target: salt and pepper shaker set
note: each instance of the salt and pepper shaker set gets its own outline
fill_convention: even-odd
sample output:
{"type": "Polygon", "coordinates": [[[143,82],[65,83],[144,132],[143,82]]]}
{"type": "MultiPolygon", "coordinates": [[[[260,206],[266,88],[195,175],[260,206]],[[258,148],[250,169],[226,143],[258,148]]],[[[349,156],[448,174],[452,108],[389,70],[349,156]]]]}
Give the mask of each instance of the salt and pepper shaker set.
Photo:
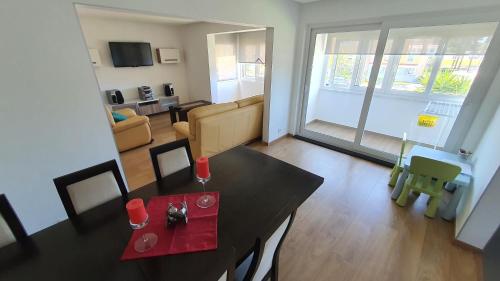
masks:
{"type": "Polygon", "coordinates": [[[187,203],[188,202],[184,201],[180,203],[180,208],[175,207],[173,203],[169,202],[167,213],[166,227],[174,226],[178,222],[182,222],[185,224],[189,223],[188,222],[188,210],[187,203]]]}

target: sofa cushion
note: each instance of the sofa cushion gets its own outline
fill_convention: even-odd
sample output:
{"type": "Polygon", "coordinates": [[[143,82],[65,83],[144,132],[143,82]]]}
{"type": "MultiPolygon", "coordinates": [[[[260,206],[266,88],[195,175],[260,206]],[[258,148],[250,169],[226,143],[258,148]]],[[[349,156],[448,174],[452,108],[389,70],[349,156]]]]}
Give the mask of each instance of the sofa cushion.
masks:
{"type": "Polygon", "coordinates": [[[116,112],[112,112],[113,119],[115,122],[119,122],[124,121],[128,119],[128,117],[120,113],[116,112]]]}
{"type": "Polygon", "coordinates": [[[196,135],[196,123],[197,119],[198,119],[213,115],[232,110],[238,108],[238,104],[230,102],[232,103],[215,104],[199,107],[193,109],[188,112],[189,131],[191,135],[196,135]]]}
{"type": "Polygon", "coordinates": [[[235,102],[237,103],[239,108],[247,106],[261,102],[265,101],[264,100],[264,96],[262,95],[256,95],[258,96],[254,96],[237,101],[235,102]]]}

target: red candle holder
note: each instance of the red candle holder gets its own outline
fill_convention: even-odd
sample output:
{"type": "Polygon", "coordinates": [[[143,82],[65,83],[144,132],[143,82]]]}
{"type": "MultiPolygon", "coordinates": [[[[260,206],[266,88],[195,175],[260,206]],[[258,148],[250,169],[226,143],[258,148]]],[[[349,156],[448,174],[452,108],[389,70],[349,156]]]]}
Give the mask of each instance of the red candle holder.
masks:
{"type": "Polygon", "coordinates": [[[201,208],[209,208],[215,204],[215,197],[211,195],[206,194],[205,185],[211,178],[208,159],[207,157],[199,157],[196,161],[196,177],[198,181],[202,184],[203,190],[204,195],[200,196],[197,201],[196,205],[201,208]]]}
{"type": "MultiPolygon", "coordinates": [[[[126,207],[129,217],[129,223],[131,227],[135,230],[142,229],[149,224],[149,217],[147,212],[145,208],[143,200],[139,198],[130,200],[126,205],[126,207]]],[[[157,244],[158,238],[157,234],[151,233],[144,233],[141,237],[134,242],[134,249],[138,252],[142,253],[151,249],[157,244]]]]}

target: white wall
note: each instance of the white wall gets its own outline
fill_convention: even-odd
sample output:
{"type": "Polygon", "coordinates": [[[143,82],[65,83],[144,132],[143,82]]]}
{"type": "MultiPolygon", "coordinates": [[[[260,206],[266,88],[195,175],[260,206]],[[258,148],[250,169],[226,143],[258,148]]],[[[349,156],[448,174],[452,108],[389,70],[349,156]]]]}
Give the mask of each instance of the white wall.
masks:
{"type": "MultiPolygon", "coordinates": [[[[0,126],[2,130],[0,172],[1,183],[0,192],[6,194],[30,234],[67,218],[52,181],[55,177],[111,159],[119,158],[99,95],[99,90],[74,8],[72,0],[48,0],[44,1],[4,0],[0,12],[0,32],[2,39],[0,46],[0,82],[2,86],[2,102],[0,106],[0,126]]],[[[275,45],[270,102],[270,140],[275,139],[279,131],[287,129],[298,5],[287,0],[268,1],[264,0],[245,1],[241,0],[189,0],[184,1],[164,0],[82,0],[78,3],[101,5],[179,17],[184,17],[210,21],[240,22],[274,27],[274,41],[275,45]]],[[[205,83],[209,88],[208,79],[204,82],[189,76],[188,84],[205,83]]]]}
{"type": "Polygon", "coordinates": [[[98,49],[102,62],[102,66],[95,67],[95,71],[101,92],[104,94],[105,90],[114,89],[118,89],[122,91],[125,99],[138,99],[138,93],[137,86],[151,86],[156,96],[164,96],[163,84],[167,82],[173,83],[175,91],[175,95],[179,96],[180,102],[185,102],[189,101],[186,79],[186,75],[185,66],[183,62],[176,64],[159,64],[156,55],[156,48],[176,48],[182,50],[180,35],[178,26],[158,23],[148,23],[117,19],[107,19],[100,17],[81,16],[80,20],[85,39],[89,48],[94,48],[98,49]],[[115,68],[113,65],[111,55],[108,44],[109,41],[150,42],[153,56],[153,66],[115,68]]]}
{"type": "Polygon", "coordinates": [[[488,240],[500,224],[500,183],[500,146],[497,144],[500,139],[500,108],[497,108],[496,112],[471,159],[473,166],[473,183],[466,199],[461,207],[457,217],[456,226],[456,231],[459,232],[458,239],[481,249],[485,246],[488,240]]]}
{"type": "Polygon", "coordinates": [[[216,81],[216,91],[212,93],[212,101],[215,103],[221,103],[232,102],[240,99],[240,94],[239,81],[237,80],[227,80],[223,81],[216,81]]]}
{"type": "Polygon", "coordinates": [[[239,82],[239,99],[243,99],[249,97],[257,95],[260,95],[264,93],[264,78],[260,77],[255,78],[257,79],[240,79],[239,82]]]}

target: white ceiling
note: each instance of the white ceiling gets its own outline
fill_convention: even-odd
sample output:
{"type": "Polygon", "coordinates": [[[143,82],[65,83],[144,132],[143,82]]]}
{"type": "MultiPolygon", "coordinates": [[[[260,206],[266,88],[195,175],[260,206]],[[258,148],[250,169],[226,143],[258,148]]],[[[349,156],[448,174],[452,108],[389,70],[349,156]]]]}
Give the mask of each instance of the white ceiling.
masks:
{"type": "Polygon", "coordinates": [[[156,23],[176,25],[187,24],[191,23],[200,22],[194,20],[188,19],[168,17],[158,15],[138,13],[136,12],[121,10],[117,10],[108,8],[96,7],[81,5],[77,5],[76,9],[79,16],[90,17],[96,17],[110,19],[114,19],[131,21],[152,23],[156,23]]]}
{"type": "Polygon", "coordinates": [[[299,3],[309,3],[313,2],[322,1],[320,0],[292,0],[299,3]]]}

